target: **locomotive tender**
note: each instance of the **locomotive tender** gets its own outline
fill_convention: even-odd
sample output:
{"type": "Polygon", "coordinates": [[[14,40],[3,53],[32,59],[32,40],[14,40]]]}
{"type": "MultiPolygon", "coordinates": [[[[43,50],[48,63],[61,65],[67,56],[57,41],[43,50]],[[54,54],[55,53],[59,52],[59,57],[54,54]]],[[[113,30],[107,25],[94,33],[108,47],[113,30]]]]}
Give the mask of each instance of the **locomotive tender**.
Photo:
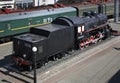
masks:
{"type": "Polygon", "coordinates": [[[13,48],[14,54],[12,55],[13,59],[17,65],[31,69],[33,65],[34,61],[34,52],[32,52],[33,47],[37,48],[36,57],[36,62],[38,66],[39,66],[45,63],[51,57],[56,58],[61,56],[56,54],[58,54],[61,53],[70,49],[82,49],[86,47],[110,36],[110,33],[111,29],[107,23],[107,16],[103,14],[99,14],[92,12],[90,12],[85,14],[89,16],[87,16],[83,18],[77,17],[59,17],[57,18],[50,24],[42,26],[34,27],[31,28],[29,33],[19,35],[14,37],[13,40],[13,48]]]}

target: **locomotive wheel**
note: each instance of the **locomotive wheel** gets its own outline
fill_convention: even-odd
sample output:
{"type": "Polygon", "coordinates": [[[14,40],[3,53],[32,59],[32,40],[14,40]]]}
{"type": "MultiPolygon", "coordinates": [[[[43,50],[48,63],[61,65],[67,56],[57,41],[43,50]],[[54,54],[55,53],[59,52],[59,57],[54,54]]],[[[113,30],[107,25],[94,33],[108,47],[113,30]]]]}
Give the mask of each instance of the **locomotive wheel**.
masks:
{"type": "Polygon", "coordinates": [[[80,50],[83,50],[84,48],[84,46],[80,46],[80,50]]]}
{"type": "Polygon", "coordinates": [[[89,45],[90,44],[86,44],[85,47],[87,48],[89,45]]]}
{"type": "Polygon", "coordinates": [[[57,55],[58,59],[61,59],[63,56],[63,54],[61,53],[57,55]]]}
{"type": "Polygon", "coordinates": [[[79,46],[80,50],[83,50],[84,48],[84,41],[81,41],[79,46]]]}
{"type": "Polygon", "coordinates": [[[60,58],[56,57],[56,61],[60,58]]]}
{"type": "Polygon", "coordinates": [[[56,59],[55,55],[53,58],[54,62],[56,59]]]}
{"type": "Polygon", "coordinates": [[[43,61],[43,66],[45,66],[49,63],[46,61],[44,63],[43,61]]]}
{"type": "Polygon", "coordinates": [[[46,61],[44,64],[44,66],[48,64],[46,61]]]}
{"type": "Polygon", "coordinates": [[[85,47],[87,48],[89,45],[89,39],[86,39],[86,43],[85,47]]]}
{"type": "Polygon", "coordinates": [[[48,63],[49,62],[48,57],[45,57],[43,60],[42,59],[38,65],[39,69],[41,66],[46,66],[48,63]]]}
{"type": "Polygon", "coordinates": [[[58,59],[57,55],[56,57],[55,55],[53,58],[54,61],[57,61],[58,59]]]}
{"type": "Polygon", "coordinates": [[[28,65],[27,67],[28,71],[31,71],[33,69],[32,65],[28,65]]]}

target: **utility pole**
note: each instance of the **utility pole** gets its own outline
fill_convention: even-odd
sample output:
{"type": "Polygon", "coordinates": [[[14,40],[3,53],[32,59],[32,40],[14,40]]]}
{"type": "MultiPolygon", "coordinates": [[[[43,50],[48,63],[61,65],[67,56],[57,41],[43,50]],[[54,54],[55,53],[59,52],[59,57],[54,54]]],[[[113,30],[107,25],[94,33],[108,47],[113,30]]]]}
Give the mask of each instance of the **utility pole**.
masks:
{"type": "Polygon", "coordinates": [[[117,24],[119,22],[119,18],[120,8],[119,9],[120,5],[120,1],[118,0],[114,0],[114,13],[115,19],[114,20],[117,24]]]}
{"type": "Polygon", "coordinates": [[[36,57],[37,47],[33,47],[32,49],[34,58],[34,83],[37,83],[37,79],[36,70],[36,57]]]}

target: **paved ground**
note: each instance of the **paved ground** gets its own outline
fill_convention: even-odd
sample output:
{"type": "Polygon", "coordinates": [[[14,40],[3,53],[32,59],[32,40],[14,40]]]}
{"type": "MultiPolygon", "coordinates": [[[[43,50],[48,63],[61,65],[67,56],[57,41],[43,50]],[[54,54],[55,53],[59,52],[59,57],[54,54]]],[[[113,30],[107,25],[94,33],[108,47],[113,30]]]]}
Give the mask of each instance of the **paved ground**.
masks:
{"type": "Polygon", "coordinates": [[[12,42],[8,42],[10,43],[7,43],[0,45],[0,59],[1,59],[8,55],[12,54],[12,42]]]}
{"type": "Polygon", "coordinates": [[[120,23],[113,23],[113,20],[109,22],[109,25],[115,30],[119,30],[120,32],[120,23]]]}
{"type": "MultiPolygon", "coordinates": [[[[45,73],[38,78],[39,80],[39,82],[37,83],[108,83],[110,79],[114,76],[114,74],[118,72],[120,68],[120,40],[118,41],[116,40],[120,39],[120,37],[118,37],[118,38],[106,43],[99,46],[91,49],[86,52],[81,54],[78,56],[71,59],[70,60],[63,63],[56,67],[54,67],[50,69],[45,73]],[[118,42],[113,42],[116,41],[118,42]],[[69,67],[68,65],[69,63],[69,67]],[[46,79],[45,77],[46,75],[46,79]],[[43,78],[44,76],[44,80],[43,78]],[[47,77],[48,76],[50,77],[47,77]]],[[[115,82],[113,83],[118,83],[116,82],[115,82]]],[[[119,83],[120,81],[118,82],[119,83]]]]}
{"type": "MultiPolygon", "coordinates": [[[[58,67],[54,67],[50,69],[41,75],[40,75],[38,79],[39,79],[39,83],[120,83],[120,81],[116,79],[120,78],[119,73],[120,67],[119,62],[120,64],[120,38],[119,36],[116,40],[114,39],[110,42],[108,42],[100,46],[94,48],[90,50],[85,53],[80,54],[79,57],[75,57],[67,62],[67,61],[62,64],[61,63],[58,67]]],[[[116,30],[120,31],[120,24],[110,23],[110,26],[113,27],[114,30],[116,30]]]]}
{"type": "MultiPolygon", "coordinates": [[[[92,48],[86,52],[81,53],[79,56],[76,56],[70,59],[60,63],[50,68],[39,74],[37,74],[37,79],[38,83],[120,83],[120,80],[117,78],[120,78],[120,41],[120,37],[116,37],[116,38],[111,40],[111,41],[105,43],[94,48],[92,48]]],[[[12,43],[8,43],[6,44],[0,45],[0,80],[4,83],[23,83],[30,82],[32,83],[33,81],[28,79],[28,78],[15,73],[16,72],[11,72],[4,68],[3,66],[9,63],[10,63],[10,56],[9,56],[12,52],[12,43]]],[[[110,23],[113,28],[120,31],[120,24],[118,24],[110,23]]]]}

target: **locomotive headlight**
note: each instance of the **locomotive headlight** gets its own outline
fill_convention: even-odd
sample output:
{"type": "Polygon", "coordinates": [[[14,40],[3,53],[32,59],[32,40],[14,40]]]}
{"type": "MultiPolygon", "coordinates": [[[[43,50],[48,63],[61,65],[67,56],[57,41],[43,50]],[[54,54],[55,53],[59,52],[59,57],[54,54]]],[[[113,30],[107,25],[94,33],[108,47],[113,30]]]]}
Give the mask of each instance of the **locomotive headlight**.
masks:
{"type": "Polygon", "coordinates": [[[32,50],[33,52],[37,52],[37,47],[33,47],[32,50]]]}
{"type": "Polygon", "coordinates": [[[23,54],[23,57],[26,58],[26,54],[23,54]]]}

